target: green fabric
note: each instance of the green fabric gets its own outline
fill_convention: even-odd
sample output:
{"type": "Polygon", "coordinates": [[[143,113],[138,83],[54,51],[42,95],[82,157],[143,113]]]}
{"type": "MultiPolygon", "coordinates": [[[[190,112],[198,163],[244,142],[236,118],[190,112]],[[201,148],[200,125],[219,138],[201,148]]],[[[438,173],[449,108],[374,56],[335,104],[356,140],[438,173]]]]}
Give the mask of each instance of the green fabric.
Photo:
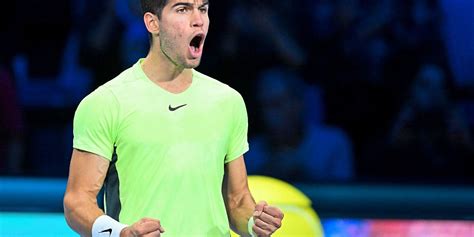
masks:
{"type": "Polygon", "coordinates": [[[158,218],[166,231],[164,236],[229,236],[229,226],[221,191],[224,169],[224,164],[238,158],[248,150],[247,135],[248,122],[244,101],[238,92],[224,84],[193,70],[193,80],[191,86],[182,93],[174,94],[163,89],[148,79],[142,69],[141,60],[133,66],[86,97],[79,105],[74,118],[74,148],[91,152],[111,160],[115,147],[117,156],[116,166],[120,183],[119,187],[121,208],[119,221],[130,225],[143,217],[158,218]],[[173,111],[169,111],[169,106],[176,107],[187,104],[173,111]]]}

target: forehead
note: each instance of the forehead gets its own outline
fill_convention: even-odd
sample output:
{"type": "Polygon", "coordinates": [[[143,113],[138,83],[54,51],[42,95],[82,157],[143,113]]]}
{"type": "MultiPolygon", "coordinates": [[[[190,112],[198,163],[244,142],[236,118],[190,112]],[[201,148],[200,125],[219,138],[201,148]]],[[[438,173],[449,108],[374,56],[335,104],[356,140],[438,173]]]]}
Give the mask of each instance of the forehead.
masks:
{"type": "Polygon", "coordinates": [[[209,0],[168,0],[166,6],[174,6],[176,4],[183,3],[187,4],[191,4],[199,6],[204,4],[208,4],[209,2],[209,0]]]}

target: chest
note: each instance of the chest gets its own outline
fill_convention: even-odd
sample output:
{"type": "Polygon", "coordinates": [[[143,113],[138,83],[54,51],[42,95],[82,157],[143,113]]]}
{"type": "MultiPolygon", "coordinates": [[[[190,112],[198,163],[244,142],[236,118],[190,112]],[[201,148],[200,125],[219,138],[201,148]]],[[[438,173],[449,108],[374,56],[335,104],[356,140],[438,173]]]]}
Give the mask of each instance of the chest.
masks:
{"type": "Polygon", "coordinates": [[[119,123],[116,142],[117,148],[131,146],[135,148],[151,148],[156,149],[163,148],[170,149],[181,144],[192,144],[196,146],[206,147],[210,149],[222,148],[226,146],[232,127],[231,121],[232,117],[232,111],[217,100],[205,99],[187,99],[165,100],[157,100],[151,103],[137,103],[129,104],[122,112],[119,123]]]}

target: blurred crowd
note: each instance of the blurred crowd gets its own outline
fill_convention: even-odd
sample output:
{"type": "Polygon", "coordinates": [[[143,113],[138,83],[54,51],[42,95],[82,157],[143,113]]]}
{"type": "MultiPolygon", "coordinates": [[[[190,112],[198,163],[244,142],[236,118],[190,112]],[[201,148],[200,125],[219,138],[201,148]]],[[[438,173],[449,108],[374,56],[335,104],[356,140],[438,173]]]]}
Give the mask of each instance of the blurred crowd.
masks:
{"type": "MultiPolygon", "coordinates": [[[[474,49],[470,40],[474,37],[474,4],[467,1],[429,0],[309,0],[292,1],[276,0],[211,1],[210,12],[211,24],[202,62],[198,70],[232,86],[244,96],[249,114],[249,133],[250,151],[245,155],[249,174],[263,174],[294,182],[341,182],[364,181],[387,182],[445,182],[468,183],[474,181],[474,67],[468,65],[474,60],[474,49]]],[[[72,143],[72,119],[76,106],[87,93],[109,80],[147,54],[148,36],[142,22],[139,0],[76,0],[47,2],[36,0],[14,2],[12,9],[2,9],[0,49],[0,169],[1,175],[60,176],[67,175],[72,143]]]]}

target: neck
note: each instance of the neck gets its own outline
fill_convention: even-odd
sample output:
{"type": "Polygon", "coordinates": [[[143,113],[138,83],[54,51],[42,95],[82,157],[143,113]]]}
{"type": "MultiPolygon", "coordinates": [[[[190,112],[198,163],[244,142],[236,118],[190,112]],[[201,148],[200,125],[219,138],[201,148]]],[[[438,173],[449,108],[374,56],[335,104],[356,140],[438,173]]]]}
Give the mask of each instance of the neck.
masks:
{"type": "Polygon", "coordinates": [[[159,47],[153,47],[148,54],[144,60],[142,66],[143,71],[150,80],[164,89],[169,91],[173,93],[178,93],[183,91],[187,89],[190,85],[192,81],[192,69],[188,69],[174,63],[168,56],[163,53],[159,47]]]}

